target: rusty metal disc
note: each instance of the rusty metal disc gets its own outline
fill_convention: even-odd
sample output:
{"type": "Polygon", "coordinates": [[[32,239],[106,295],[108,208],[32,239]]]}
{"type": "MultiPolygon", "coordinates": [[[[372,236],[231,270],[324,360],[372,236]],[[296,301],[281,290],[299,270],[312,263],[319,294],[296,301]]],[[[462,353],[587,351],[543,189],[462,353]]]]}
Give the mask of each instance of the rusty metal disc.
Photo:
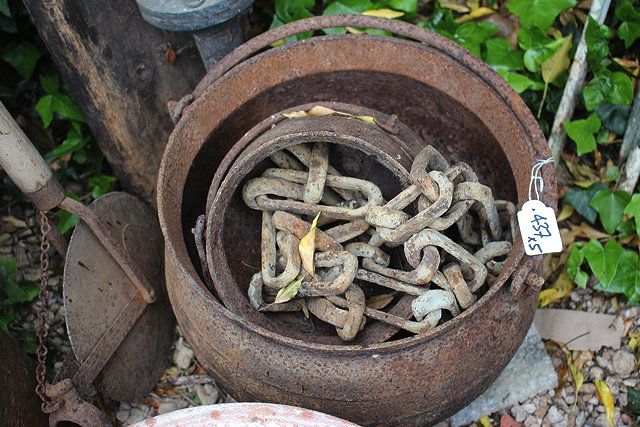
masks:
{"type": "MultiPolygon", "coordinates": [[[[174,317],[165,291],[163,264],[163,240],[155,213],[134,196],[120,192],[112,192],[94,201],[89,207],[101,218],[115,238],[139,265],[156,291],[157,299],[155,303],[148,305],[106,364],[94,382],[95,386],[108,398],[119,401],[128,401],[139,397],[149,391],[157,382],[166,366],[168,348],[171,344],[174,331],[174,317]]],[[[118,316],[136,295],[136,288],[119,266],[84,223],[80,223],[73,232],[68,249],[64,274],[64,302],[67,327],[72,347],[76,357],[81,362],[85,360],[118,316]]]]}

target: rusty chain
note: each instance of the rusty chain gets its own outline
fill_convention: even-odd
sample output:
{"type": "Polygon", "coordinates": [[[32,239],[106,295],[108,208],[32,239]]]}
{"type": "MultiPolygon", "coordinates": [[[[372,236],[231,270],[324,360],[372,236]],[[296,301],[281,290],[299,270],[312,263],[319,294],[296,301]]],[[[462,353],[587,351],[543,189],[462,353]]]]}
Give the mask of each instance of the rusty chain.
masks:
{"type": "Polygon", "coordinates": [[[296,297],[305,299],[310,313],[335,327],[339,337],[348,342],[363,328],[367,317],[415,333],[422,333],[436,327],[445,310],[455,316],[475,303],[478,298],[476,294],[486,283],[492,284],[503,270],[516,232],[515,205],[507,201],[495,201],[490,188],[478,182],[476,174],[468,164],[460,162],[451,166],[435,148],[428,146],[417,155],[409,173],[411,184],[389,201],[385,201],[380,190],[373,182],[341,175],[329,162],[329,145],[323,141],[310,145],[298,144],[272,154],[270,158],[277,167],[265,170],[262,175],[246,182],[242,191],[243,200],[248,207],[262,211],[261,272],[253,275],[248,292],[250,303],[260,311],[300,311],[300,299],[278,304],[265,302],[264,293],[272,302],[276,292],[295,280],[303,279],[296,297]],[[383,287],[392,293],[410,295],[413,320],[365,306],[364,292],[353,280],[383,287]],[[298,245],[311,228],[309,220],[319,212],[323,213],[316,229],[314,263],[316,270],[314,277],[302,268],[298,245]],[[381,247],[403,246],[405,258],[412,269],[390,267],[391,257],[381,247]],[[454,226],[457,232],[459,244],[441,232],[454,226]]]}
{"type": "Polygon", "coordinates": [[[48,414],[58,409],[61,403],[60,399],[50,399],[46,392],[46,359],[48,352],[46,341],[48,334],[48,319],[49,315],[48,306],[48,300],[50,293],[48,289],[49,275],[49,263],[48,252],[50,247],[49,238],[49,234],[51,227],[45,211],[37,211],[40,218],[40,228],[41,232],[40,249],[40,254],[41,274],[37,301],[39,306],[33,311],[38,320],[38,325],[36,329],[36,335],[38,339],[36,376],[37,384],[35,391],[42,401],[42,407],[43,412],[48,414]]]}

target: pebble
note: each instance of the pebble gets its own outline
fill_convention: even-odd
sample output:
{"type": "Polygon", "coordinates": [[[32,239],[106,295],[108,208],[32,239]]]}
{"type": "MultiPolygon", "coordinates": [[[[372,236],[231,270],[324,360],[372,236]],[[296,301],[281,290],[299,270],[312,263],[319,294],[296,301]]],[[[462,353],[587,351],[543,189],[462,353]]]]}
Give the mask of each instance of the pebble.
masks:
{"type": "Polygon", "coordinates": [[[189,405],[187,402],[181,399],[170,399],[163,401],[159,404],[158,409],[158,414],[163,414],[175,411],[181,409],[185,408],[189,405]]]}
{"type": "Polygon", "coordinates": [[[634,387],[638,384],[639,380],[636,378],[627,378],[623,380],[623,383],[625,386],[634,387]]]}
{"type": "Polygon", "coordinates": [[[608,362],[608,361],[605,357],[601,356],[597,356],[596,359],[598,366],[604,369],[607,368],[608,362]]]}
{"type": "Polygon", "coordinates": [[[117,412],[116,411],[116,416],[117,420],[121,422],[125,422],[128,418],[130,414],[131,409],[130,405],[126,402],[122,402],[117,412]]]}
{"type": "Polygon", "coordinates": [[[531,403],[526,403],[522,405],[521,405],[527,414],[532,414],[535,412],[536,408],[535,404],[531,403]]]}
{"type": "Polygon", "coordinates": [[[546,420],[551,423],[555,425],[556,424],[563,420],[564,417],[562,413],[560,412],[556,406],[551,406],[548,411],[546,416],[546,420]]]}
{"type": "Polygon", "coordinates": [[[137,423],[144,420],[149,417],[148,416],[148,412],[150,411],[146,411],[142,409],[134,407],[135,408],[131,408],[129,416],[123,424],[129,425],[137,423]]]}
{"type": "Polygon", "coordinates": [[[636,363],[633,354],[625,350],[618,350],[614,355],[612,359],[613,369],[617,374],[622,375],[627,375],[631,373],[635,367],[636,363]]]}
{"type": "Polygon", "coordinates": [[[602,368],[595,366],[591,368],[589,372],[590,378],[594,380],[599,379],[597,380],[602,380],[604,376],[604,372],[602,368]]]}
{"type": "Polygon", "coordinates": [[[637,317],[639,313],[638,311],[638,307],[632,307],[622,312],[624,313],[621,315],[625,318],[633,318],[637,317]]]}
{"type": "Polygon", "coordinates": [[[521,422],[525,421],[528,415],[529,415],[525,409],[520,405],[516,405],[511,408],[511,414],[517,422],[521,423],[521,422]]]}
{"type": "Polygon", "coordinates": [[[205,405],[214,404],[217,402],[219,395],[218,389],[209,384],[203,385],[195,385],[195,392],[199,399],[201,404],[205,405]]]}
{"type": "Polygon", "coordinates": [[[173,357],[174,364],[180,369],[185,370],[189,368],[194,355],[193,351],[189,348],[183,345],[178,347],[175,351],[173,357]]]}
{"type": "Polygon", "coordinates": [[[590,394],[592,395],[596,393],[596,387],[594,383],[584,383],[581,388],[580,391],[581,393],[585,393],[590,394]]]}
{"type": "Polygon", "coordinates": [[[527,427],[538,427],[542,425],[542,423],[540,419],[533,415],[531,416],[529,416],[524,422],[524,426],[527,427]]]}

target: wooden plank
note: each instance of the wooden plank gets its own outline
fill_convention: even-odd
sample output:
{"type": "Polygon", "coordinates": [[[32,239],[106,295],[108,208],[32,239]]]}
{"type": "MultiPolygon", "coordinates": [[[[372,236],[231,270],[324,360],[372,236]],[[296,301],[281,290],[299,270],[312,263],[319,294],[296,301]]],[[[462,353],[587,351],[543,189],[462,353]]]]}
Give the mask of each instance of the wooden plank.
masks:
{"type": "Polygon", "coordinates": [[[166,32],[151,26],[143,20],[134,0],[114,0],[107,2],[96,0],[24,0],[38,30],[95,136],[103,152],[126,191],[132,192],[155,206],[155,188],[158,169],[164,148],[173,126],[165,103],[172,99],[176,100],[192,90],[205,73],[190,33],[166,32]],[[169,45],[179,54],[172,66],[167,61],[166,52],[169,45]]]}

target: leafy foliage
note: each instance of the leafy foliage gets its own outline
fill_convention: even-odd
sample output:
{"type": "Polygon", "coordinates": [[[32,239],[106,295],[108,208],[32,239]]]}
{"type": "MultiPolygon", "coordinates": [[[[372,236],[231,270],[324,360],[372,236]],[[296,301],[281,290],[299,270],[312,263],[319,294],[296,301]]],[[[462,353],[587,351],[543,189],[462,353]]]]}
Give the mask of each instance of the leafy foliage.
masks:
{"type": "Polygon", "coordinates": [[[544,30],[550,27],[558,15],[563,11],[576,5],[575,0],[512,0],[507,3],[507,7],[512,13],[520,18],[523,27],[527,27],[532,26],[544,30]]]}
{"type": "Polygon", "coordinates": [[[595,134],[600,130],[601,122],[597,114],[593,113],[587,119],[564,122],[564,127],[569,137],[576,142],[578,155],[593,152],[596,148],[596,143],[595,134]]]}

